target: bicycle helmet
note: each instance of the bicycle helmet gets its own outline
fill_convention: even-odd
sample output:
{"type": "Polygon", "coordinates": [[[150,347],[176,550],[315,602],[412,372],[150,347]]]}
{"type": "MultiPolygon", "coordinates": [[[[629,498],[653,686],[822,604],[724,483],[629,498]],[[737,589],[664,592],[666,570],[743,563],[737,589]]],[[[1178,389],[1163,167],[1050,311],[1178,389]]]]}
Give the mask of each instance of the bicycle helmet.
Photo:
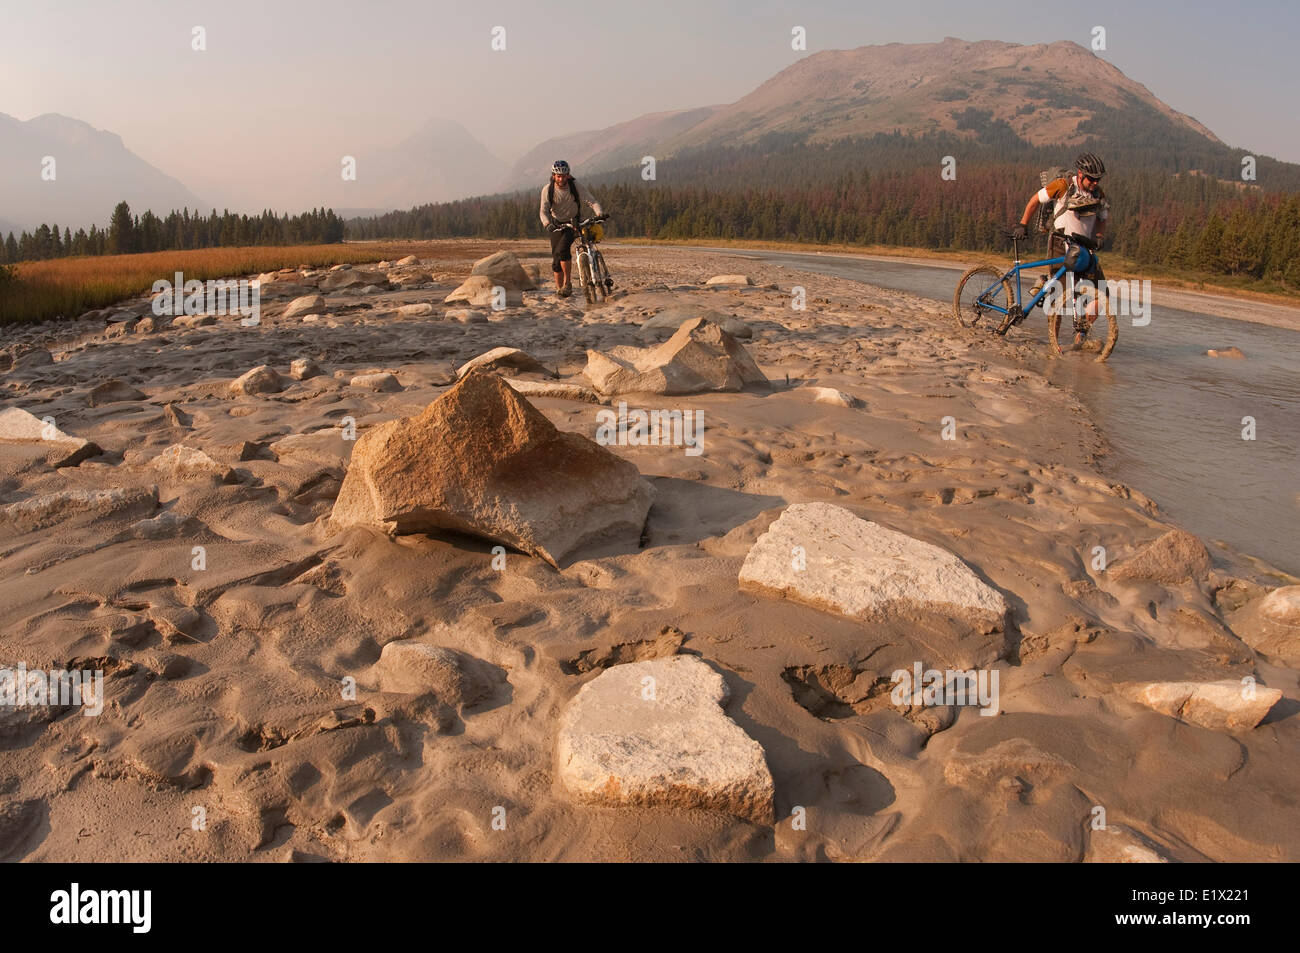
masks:
{"type": "Polygon", "coordinates": [[[566,160],[556,160],[551,167],[552,174],[570,174],[570,167],[566,160]]]}
{"type": "Polygon", "coordinates": [[[1092,153],[1082,153],[1076,159],[1076,169],[1081,173],[1095,179],[1100,179],[1106,172],[1105,164],[1100,157],[1092,153]]]}

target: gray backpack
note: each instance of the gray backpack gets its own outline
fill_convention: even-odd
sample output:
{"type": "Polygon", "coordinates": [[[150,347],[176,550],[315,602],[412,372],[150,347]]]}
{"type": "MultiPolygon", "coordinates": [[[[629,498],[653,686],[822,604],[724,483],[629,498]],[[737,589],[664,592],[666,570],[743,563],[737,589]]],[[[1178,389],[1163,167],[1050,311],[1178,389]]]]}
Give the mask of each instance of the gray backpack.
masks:
{"type": "MultiPolygon", "coordinates": [[[[1056,216],[1056,203],[1043,203],[1038,210],[1036,225],[1038,233],[1046,233],[1054,230],[1054,224],[1056,216]]],[[[1051,182],[1061,178],[1065,178],[1070,181],[1070,191],[1074,189],[1071,170],[1063,167],[1055,167],[1040,171],[1040,184],[1044,188],[1051,182]]]]}

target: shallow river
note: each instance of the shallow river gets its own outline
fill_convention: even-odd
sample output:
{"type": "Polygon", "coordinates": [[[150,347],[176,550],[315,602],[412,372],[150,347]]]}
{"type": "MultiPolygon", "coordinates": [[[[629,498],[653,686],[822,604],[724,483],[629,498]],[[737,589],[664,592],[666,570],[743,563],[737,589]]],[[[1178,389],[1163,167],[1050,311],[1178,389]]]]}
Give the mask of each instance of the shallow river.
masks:
{"type": "MultiPolygon", "coordinates": [[[[1121,317],[1119,344],[1106,365],[1083,359],[1048,360],[1045,321],[1039,311],[1022,326],[1030,333],[1043,334],[1042,368],[1051,380],[1076,392],[1092,411],[1114,451],[1103,463],[1107,473],[1153,498],[1172,519],[1203,538],[1219,540],[1294,574],[1300,574],[1300,332],[1162,306],[1157,284],[1149,325],[1133,328],[1131,318],[1121,317]],[[1205,357],[1206,349],[1234,347],[1245,353],[1246,361],[1205,357]],[[1242,439],[1244,417],[1254,417],[1255,440],[1242,439]]],[[[960,269],[950,266],[892,262],[840,256],[727,249],[715,249],[766,262],[868,283],[950,302],[960,269]]]]}

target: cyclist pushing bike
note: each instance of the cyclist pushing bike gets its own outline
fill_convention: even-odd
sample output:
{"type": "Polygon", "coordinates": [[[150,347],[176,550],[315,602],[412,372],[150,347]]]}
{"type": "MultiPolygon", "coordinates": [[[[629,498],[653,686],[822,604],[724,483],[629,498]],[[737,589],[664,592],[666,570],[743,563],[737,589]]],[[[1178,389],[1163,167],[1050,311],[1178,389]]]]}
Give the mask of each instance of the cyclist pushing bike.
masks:
{"type": "Polygon", "coordinates": [[[569,164],[564,160],[557,160],[552,166],[550,180],[541,192],[540,215],[542,224],[550,234],[553,270],[558,296],[567,298],[572,294],[571,277],[572,267],[571,248],[577,233],[577,226],[583,201],[589,205],[597,217],[604,215],[601,207],[589,191],[584,190],[580,193],[576,182],[571,176],[569,164]]]}
{"type": "MultiPolygon", "coordinates": [[[[1051,203],[1048,251],[1048,258],[1066,255],[1068,236],[1080,236],[1091,241],[1097,250],[1102,246],[1110,206],[1100,184],[1106,170],[1102,159],[1093,153],[1083,153],[1076,158],[1074,174],[1049,181],[1029,200],[1019,223],[1013,231],[1013,238],[1023,239],[1027,238],[1029,225],[1041,207],[1051,203]]],[[[1090,281],[1098,291],[1092,295],[1083,315],[1075,315],[1073,347],[1080,348],[1097,317],[1099,291],[1105,279],[1096,255],[1091,255],[1092,265],[1085,271],[1078,274],[1078,278],[1090,281]]],[[[1037,281],[1029,294],[1032,299],[1053,276],[1050,266],[1045,276],[1037,281]]]]}

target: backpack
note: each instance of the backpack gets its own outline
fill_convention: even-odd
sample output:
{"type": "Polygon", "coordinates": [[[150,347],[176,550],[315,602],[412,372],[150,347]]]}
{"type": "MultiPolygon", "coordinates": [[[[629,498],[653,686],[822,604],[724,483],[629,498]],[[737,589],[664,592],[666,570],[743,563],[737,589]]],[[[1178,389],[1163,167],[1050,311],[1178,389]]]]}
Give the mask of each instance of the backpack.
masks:
{"type": "MultiPolygon", "coordinates": [[[[1041,205],[1038,211],[1036,224],[1038,233],[1046,233],[1052,231],[1056,217],[1063,211],[1063,206],[1058,212],[1057,203],[1041,205]]],[[[1056,179],[1065,178],[1069,181],[1069,188],[1066,194],[1066,198],[1075,190],[1071,170],[1061,167],[1055,167],[1040,171],[1040,183],[1043,188],[1056,179]]]]}
{"type": "MultiPolygon", "coordinates": [[[[575,179],[570,176],[569,189],[577,205],[578,209],[577,219],[581,220],[582,202],[575,179]]],[[[555,187],[553,177],[548,183],[548,205],[553,207],[555,187]]]]}

